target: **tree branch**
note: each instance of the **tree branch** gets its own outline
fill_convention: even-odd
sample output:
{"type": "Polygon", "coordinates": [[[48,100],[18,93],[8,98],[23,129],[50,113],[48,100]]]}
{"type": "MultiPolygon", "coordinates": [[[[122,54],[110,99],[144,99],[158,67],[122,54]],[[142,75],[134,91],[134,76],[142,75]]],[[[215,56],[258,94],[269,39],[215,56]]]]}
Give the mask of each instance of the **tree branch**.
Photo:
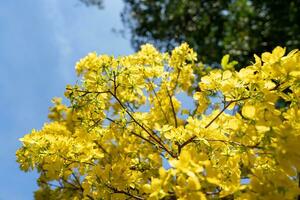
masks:
{"type": "Polygon", "coordinates": [[[174,105],[172,99],[172,95],[170,95],[169,91],[167,88],[167,92],[170,102],[171,106],[174,119],[175,127],[179,126],[178,125],[176,113],[174,105]]]}
{"type": "MultiPolygon", "coordinates": [[[[131,134],[132,134],[142,139],[143,140],[144,140],[152,145],[157,145],[154,143],[150,140],[146,138],[141,135],[138,134],[133,131],[131,131],[129,130],[131,134]]],[[[110,118],[107,117],[106,119],[107,119],[113,123],[119,126],[122,126],[114,120],[110,118]]]]}
{"type": "MultiPolygon", "coordinates": [[[[243,100],[249,99],[249,97],[244,97],[246,98],[236,99],[238,100],[233,100],[229,101],[227,105],[225,105],[223,109],[203,128],[207,128],[221,115],[232,103],[237,102],[243,100]]],[[[179,155],[183,147],[184,147],[190,143],[194,141],[194,140],[197,136],[195,135],[193,136],[184,142],[182,144],[177,147],[179,147],[178,150],[178,155],[179,155]]]]}
{"type": "Polygon", "coordinates": [[[133,116],[123,104],[119,98],[114,94],[111,91],[110,93],[116,100],[120,105],[133,121],[149,135],[149,137],[153,139],[157,144],[161,146],[161,148],[167,152],[168,154],[174,158],[177,158],[177,156],[170,151],[160,140],[156,138],[155,134],[150,133],[149,130],[146,129],[143,125],[144,124],[142,124],[136,120],[133,116]]]}
{"type": "Polygon", "coordinates": [[[152,84],[154,84],[148,79],[147,79],[150,84],[151,90],[152,90],[155,97],[156,98],[160,108],[162,112],[167,123],[169,123],[168,117],[167,116],[164,110],[163,110],[161,102],[157,95],[157,94],[152,84]]]}
{"type": "MultiPolygon", "coordinates": [[[[135,199],[140,200],[144,200],[145,198],[138,196],[132,194],[126,191],[117,189],[118,188],[115,188],[112,186],[105,183],[101,181],[104,185],[106,187],[111,190],[115,193],[124,194],[135,199]]],[[[101,179],[97,176],[99,180],[101,179]]]]}

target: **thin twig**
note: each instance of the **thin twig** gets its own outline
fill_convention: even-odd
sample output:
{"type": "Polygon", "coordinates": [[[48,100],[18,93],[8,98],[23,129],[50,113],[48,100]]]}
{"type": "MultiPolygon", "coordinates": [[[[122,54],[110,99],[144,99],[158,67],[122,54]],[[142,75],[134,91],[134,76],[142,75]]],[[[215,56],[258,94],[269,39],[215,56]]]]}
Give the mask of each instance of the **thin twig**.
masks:
{"type": "Polygon", "coordinates": [[[75,92],[80,92],[85,93],[82,95],[86,96],[85,95],[93,93],[94,94],[99,94],[110,93],[110,91],[96,91],[82,90],[78,89],[66,88],[66,90],[77,91],[75,92]]]}
{"type": "Polygon", "coordinates": [[[148,134],[151,138],[157,142],[157,144],[161,146],[161,148],[165,150],[171,157],[176,158],[177,158],[177,155],[172,153],[163,143],[159,137],[157,138],[155,137],[157,137],[155,133],[154,134],[150,134],[152,133],[144,127],[144,125],[137,121],[124,105],[121,101],[117,96],[117,85],[115,77],[113,81],[114,87],[114,92],[109,91],[109,92],[115,99],[120,105],[133,121],[148,134]]]}
{"type": "Polygon", "coordinates": [[[170,102],[171,106],[174,119],[175,125],[176,129],[178,125],[177,118],[175,109],[172,99],[172,95],[170,95],[169,91],[167,88],[167,92],[170,102]]]}
{"type": "Polygon", "coordinates": [[[74,179],[79,186],[81,191],[83,192],[84,190],[80,182],[80,181],[77,176],[73,173],[72,174],[72,175],[74,179]]]}
{"type": "Polygon", "coordinates": [[[135,199],[140,200],[144,200],[144,198],[139,196],[134,195],[126,191],[117,189],[118,188],[114,188],[114,187],[107,184],[103,182],[102,182],[107,188],[111,190],[115,193],[124,194],[135,199]]]}
{"type": "Polygon", "coordinates": [[[155,97],[156,98],[160,108],[162,112],[167,123],[169,123],[168,117],[167,116],[164,110],[163,110],[161,102],[157,95],[157,94],[152,84],[153,84],[148,78],[148,81],[150,84],[151,89],[155,97]]]}
{"type": "MultiPolygon", "coordinates": [[[[134,132],[135,131],[130,131],[130,133],[142,139],[143,140],[144,140],[152,145],[157,145],[154,143],[150,140],[146,138],[141,135],[134,132]]],[[[107,119],[113,123],[119,126],[122,126],[114,120],[110,118],[107,117],[106,119],[107,119]]]]}
{"type": "Polygon", "coordinates": [[[224,107],[210,122],[204,127],[207,128],[222,114],[233,102],[234,101],[232,101],[231,101],[225,106],[224,107]]]}
{"type": "MultiPolygon", "coordinates": [[[[204,128],[207,128],[221,115],[232,103],[237,102],[243,100],[249,99],[249,97],[244,97],[246,98],[236,99],[238,100],[233,100],[229,101],[227,105],[213,118],[204,128]]],[[[190,143],[194,141],[194,140],[197,136],[195,135],[193,136],[184,142],[180,145],[179,144],[178,152],[178,156],[180,153],[182,148],[190,143]]]]}
{"type": "Polygon", "coordinates": [[[110,92],[111,94],[116,100],[124,110],[135,123],[141,128],[159,145],[171,156],[174,158],[177,158],[177,156],[170,151],[160,140],[155,137],[156,136],[152,134],[142,125],[144,124],[142,124],[136,120],[133,116],[123,104],[119,98],[111,92],[110,92]]]}
{"type": "Polygon", "coordinates": [[[260,148],[259,146],[260,142],[256,144],[252,145],[246,145],[238,142],[225,140],[219,139],[210,139],[202,138],[205,140],[209,142],[221,142],[226,144],[228,143],[234,145],[240,146],[248,148],[260,148]]]}

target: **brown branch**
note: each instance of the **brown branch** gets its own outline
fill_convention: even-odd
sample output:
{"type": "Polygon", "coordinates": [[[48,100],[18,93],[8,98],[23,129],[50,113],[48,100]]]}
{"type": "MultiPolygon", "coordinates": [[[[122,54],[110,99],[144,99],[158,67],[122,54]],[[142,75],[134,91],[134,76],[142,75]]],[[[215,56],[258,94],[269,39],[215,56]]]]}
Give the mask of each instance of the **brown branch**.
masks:
{"type": "Polygon", "coordinates": [[[167,88],[167,92],[170,102],[171,106],[174,119],[175,125],[176,129],[178,125],[177,118],[175,109],[172,99],[172,95],[170,95],[169,91],[167,88]]]}
{"type": "MultiPolygon", "coordinates": [[[[73,178],[74,176],[75,181],[79,186],[82,193],[84,192],[84,190],[82,186],[78,177],[73,173],[72,174],[73,178]]],[[[94,198],[92,196],[88,195],[85,196],[92,200],[94,200],[94,198]]]]}
{"type": "MultiPolygon", "coordinates": [[[[167,87],[166,88],[167,94],[169,98],[171,106],[174,119],[175,125],[176,128],[178,126],[177,117],[175,110],[174,103],[173,105],[172,96],[174,95],[171,95],[167,87]]],[[[176,87],[177,89],[178,81],[180,74],[181,70],[179,69],[177,74],[175,84],[173,90],[175,94],[176,87]]]]}
{"type": "Polygon", "coordinates": [[[196,115],[198,108],[200,104],[198,103],[196,103],[196,106],[194,110],[193,111],[191,116],[194,117],[196,115]]]}
{"type": "Polygon", "coordinates": [[[144,137],[143,136],[136,133],[132,131],[129,132],[137,137],[142,138],[140,139],[144,140],[149,143],[155,146],[157,145],[150,140],[144,137]]]}
{"type": "MultiPolygon", "coordinates": [[[[136,133],[133,131],[131,131],[129,130],[131,134],[135,135],[137,137],[142,138],[140,139],[144,140],[152,145],[157,145],[154,143],[150,140],[146,138],[141,135],[136,133]]],[[[110,118],[107,117],[106,119],[107,119],[113,123],[117,125],[122,126],[114,120],[110,118]]]]}
{"type": "Polygon", "coordinates": [[[88,195],[86,195],[90,200],[94,200],[94,198],[92,196],[88,195]]]}
{"type": "Polygon", "coordinates": [[[72,187],[73,188],[68,188],[67,186],[67,188],[61,185],[57,185],[52,183],[45,182],[47,181],[40,180],[41,185],[42,184],[45,184],[51,187],[53,187],[61,189],[75,189],[72,187]]]}
{"type": "Polygon", "coordinates": [[[210,139],[202,138],[210,142],[221,142],[226,144],[228,143],[234,145],[240,146],[248,148],[262,148],[260,147],[259,146],[260,142],[256,144],[252,145],[246,145],[238,142],[226,140],[218,139],[210,139]]]}
{"type": "Polygon", "coordinates": [[[116,75],[114,71],[113,72],[113,78],[114,88],[114,92],[112,92],[116,95],[117,90],[118,86],[116,83],[116,75]]]}
{"type": "MultiPolygon", "coordinates": [[[[101,181],[102,182],[104,186],[113,191],[113,193],[125,194],[126,195],[135,199],[140,200],[144,200],[145,198],[138,196],[132,194],[126,191],[117,189],[118,188],[115,188],[112,186],[105,183],[101,181]]],[[[100,179],[97,175],[98,181],[100,180],[100,179]]]]}
{"type": "Polygon", "coordinates": [[[95,166],[95,163],[87,162],[84,161],[82,162],[83,161],[73,160],[66,157],[61,154],[59,154],[59,158],[60,157],[66,161],[68,161],[72,163],[82,163],[88,165],[95,166]]]}
{"type": "Polygon", "coordinates": [[[92,130],[97,126],[99,125],[102,120],[103,119],[100,119],[96,120],[96,121],[92,119],[92,121],[95,123],[89,127],[87,131],[88,131],[88,132],[92,130]]]}
{"type": "Polygon", "coordinates": [[[150,137],[151,138],[159,145],[160,145],[162,149],[166,151],[171,157],[176,158],[177,158],[177,155],[172,153],[163,143],[159,137],[157,138],[155,137],[157,137],[155,133],[153,134],[146,129],[143,124],[139,123],[128,110],[117,96],[117,85],[116,80],[114,75],[113,85],[114,83],[114,92],[109,91],[109,92],[115,99],[125,111],[134,122],[147,133],[150,137]]]}
{"type": "Polygon", "coordinates": [[[79,190],[82,192],[83,192],[83,188],[74,184],[75,183],[72,183],[65,179],[62,179],[63,182],[68,184],[74,188],[74,189],[79,190]]]}
{"type": "MultiPolygon", "coordinates": [[[[52,183],[48,183],[47,181],[40,180],[40,183],[48,185],[48,186],[58,188],[63,190],[64,189],[73,190],[77,191],[80,189],[78,188],[74,188],[73,186],[71,187],[66,186],[62,185],[58,185],[52,183]]],[[[62,184],[62,183],[58,181],[60,184],[62,184]]]]}
{"type": "MultiPolygon", "coordinates": [[[[120,99],[116,96],[116,92],[117,86],[115,82],[114,83],[114,92],[108,91],[93,91],[77,90],[75,91],[82,92],[83,92],[87,94],[93,93],[100,94],[107,93],[111,94],[125,111],[134,122],[147,133],[150,137],[151,138],[165,151],[171,156],[174,158],[177,158],[177,155],[173,154],[163,143],[159,137],[157,139],[155,133],[153,134],[146,129],[143,124],[139,123],[128,110],[123,104],[120,99]]],[[[69,90],[73,90],[68,88],[67,88],[69,90]]],[[[115,81],[115,80],[116,79],[112,80],[115,81]]],[[[144,136],[143,138],[145,139],[144,136]]],[[[149,139],[148,141],[150,141],[149,139]]],[[[153,145],[153,142],[152,143],[153,145]]]]}
{"type": "Polygon", "coordinates": [[[141,197],[131,194],[128,192],[120,190],[115,189],[115,190],[112,191],[115,193],[124,194],[131,197],[135,199],[142,200],[145,198],[141,197]]]}
{"type": "Polygon", "coordinates": [[[75,181],[79,186],[81,191],[83,192],[84,190],[81,184],[79,179],[78,178],[73,172],[72,175],[75,181]]]}
{"type": "Polygon", "coordinates": [[[147,133],[150,137],[151,138],[159,145],[160,145],[162,149],[166,151],[168,154],[174,158],[177,158],[177,156],[170,151],[160,140],[155,137],[155,134],[153,134],[146,129],[143,124],[142,124],[136,120],[133,116],[123,104],[119,98],[111,92],[110,93],[116,100],[124,110],[135,123],[147,133]]]}
{"type": "Polygon", "coordinates": [[[163,110],[161,102],[157,95],[157,94],[152,84],[152,82],[148,79],[149,82],[154,95],[157,100],[157,101],[162,112],[167,123],[169,123],[168,117],[167,116],[164,110],[163,110]]]}
{"type": "Polygon", "coordinates": [[[98,141],[94,141],[98,148],[100,149],[106,154],[110,156],[110,155],[105,149],[98,141]]]}
{"type": "Polygon", "coordinates": [[[231,101],[225,106],[224,107],[210,122],[204,127],[207,128],[222,114],[233,102],[234,101],[232,101],[231,101]]]}
{"type": "Polygon", "coordinates": [[[85,93],[80,97],[82,97],[88,94],[93,94],[91,93],[95,94],[99,94],[110,93],[110,91],[96,91],[82,90],[78,89],[66,88],[66,90],[77,91],[75,92],[80,92],[85,93]]]}
{"type": "MultiPolygon", "coordinates": [[[[208,128],[224,111],[233,103],[236,102],[243,100],[249,99],[251,97],[244,97],[246,98],[236,99],[238,100],[233,100],[229,101],[227,105],[213,118],[204,128],[208,128]]],[[[197,136],[195,135],[193,136],[184,142],[180,145],[178,147],[178,156],[180,153],[182,148],[190,143],[194,141],[194,140],[197,136]]]]}
{"type": "MultiPolygon", "coordinates": [[[[234,102],[230,101],[214,118],[204,127],[207,128],[223,113],[228,107],[229,107],[231,103],[232,103],[234,102]]],[[[197,136],[195,135],[193,136],[180,145],[178,149],[178,154],[180,154],[182,148],[192,142],[197,136]]]]}

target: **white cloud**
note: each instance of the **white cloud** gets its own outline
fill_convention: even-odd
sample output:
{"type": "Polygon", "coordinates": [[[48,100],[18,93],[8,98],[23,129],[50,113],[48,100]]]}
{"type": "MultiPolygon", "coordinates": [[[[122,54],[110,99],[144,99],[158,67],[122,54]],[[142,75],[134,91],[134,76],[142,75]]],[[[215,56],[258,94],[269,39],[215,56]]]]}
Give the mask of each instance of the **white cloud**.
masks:
{"type": "Polygon", "coordinates": [[[132,52],[129,41],[113,33],[112,28],[118,28],[122,27],[120,16],[120,13],[123,7],[123,3],[121,0],[105,1],[104,9],[100,10],[94,7],[86,7],[77,0],[42,0],[43,4],[43,8],[47,22],[52,27],[49,27],[52,32],[56,43],[59,56],[57,59],[59,67],[59,72],[64,80],[65,83],[73,82],[75,77],[74,66],[75,62],[83,56],[90,52],[95,51],[99,53],[119,55],[127,54],[132,52]]]}
{"type": "Polygon", "coordinates": [[[64,80],[64,81],[68,82],[73,79],[74,74],[72,72],[73,68],[71,68],[70,63],[71,65],[70,61],[72,57],[73,51],[70,38],[68,37],[67,26],[66,22],[65,21],[65,17],[63,13],[61,5],[62,1],[60,0],[44,0],[42,9],[43,9],[45,14],[45,18],[48,20],[48,24],[52,27],[48,30],[52,30],[53,36],[57,46],[58,56],[57,61],[59,66],[57,66],[60,74],[64,80]]]}

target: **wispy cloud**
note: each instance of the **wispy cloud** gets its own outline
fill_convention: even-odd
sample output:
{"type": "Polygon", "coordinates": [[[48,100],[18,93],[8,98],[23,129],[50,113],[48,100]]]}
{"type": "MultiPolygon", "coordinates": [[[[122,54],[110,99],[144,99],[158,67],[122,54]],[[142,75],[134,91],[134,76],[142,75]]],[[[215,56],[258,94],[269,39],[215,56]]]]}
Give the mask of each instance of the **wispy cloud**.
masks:
{"type": "Polygon", "coordinates": [[[73,73],[72,75],[71,71],[69,67],[73,52],[71,41],[68,36],[67,28],[68,26],[66,23],[65,17],[63,13],[61,4],[62,4],[61,0],[44,0],[42,9],[43,8],[45,15],[45,17],[48,21],[48,23],[51,27],[50,31],[51,30],[53,34],[54,40],[56,43],[58,55],[57,61],[59,66],[58,67],[59,72],[64,80],[64,81],[68,81],[72,80],[73,73]]]}

